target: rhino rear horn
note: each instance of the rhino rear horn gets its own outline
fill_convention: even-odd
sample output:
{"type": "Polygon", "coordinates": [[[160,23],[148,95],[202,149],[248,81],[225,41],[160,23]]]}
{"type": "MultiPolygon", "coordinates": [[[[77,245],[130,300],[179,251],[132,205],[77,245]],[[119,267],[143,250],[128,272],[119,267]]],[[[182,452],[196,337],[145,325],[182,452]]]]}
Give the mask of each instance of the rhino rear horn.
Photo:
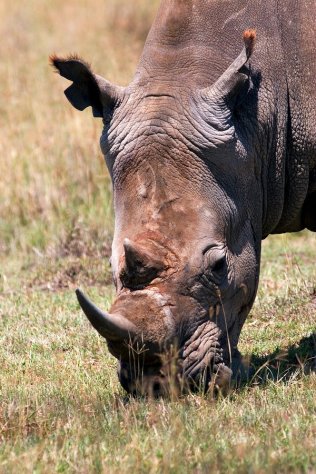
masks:
{"type": "Polygon", "coordinates": [[[138,245],[134,242],[129,239],[124,239],[124,244],[123,242],[125,257],[125,262],[127,270],[131,272],[135,271],[136,268],[141,267],[150,267],[155,266],[156,262],[152,261],[153,259],[151,255],[142,246],[138,245]]]}
{"type": "Polygon", "coordinates": [[[65,94],[70,103],[77,109],[81,111],[90,106],[92,107],[94,117],[103,117],[110,113],[113,108],[123,97],[124,89],[112,84],[100,76],[93,73],[89,65],[77,56],[70,56],[67,58],[63,58],[52,55],[50,58],[50,62],[60,75],[74,83],[65,90],[65,94]]]}
{"type": "Polygon", "coordinates": [[[139,289],[144,287],[157,277],[165,267],[164,254],[159,247],[155,248],[152,243],[148,243],[146,246],[132,241],[126,238],[123,243],[125,264],[120,276],[122,283],[126,288],[135,289],[139,289]]]}
{"type": "Polygon", "coordinates": [[[111,341],[127,339],[132,339],[136,334],[136,326],[120,314],[111,314],[102,311],[85,296],[81,290],[77,289],[76,293],[79,304],[92,325],[99,333],[103,337],[111,341]]]}

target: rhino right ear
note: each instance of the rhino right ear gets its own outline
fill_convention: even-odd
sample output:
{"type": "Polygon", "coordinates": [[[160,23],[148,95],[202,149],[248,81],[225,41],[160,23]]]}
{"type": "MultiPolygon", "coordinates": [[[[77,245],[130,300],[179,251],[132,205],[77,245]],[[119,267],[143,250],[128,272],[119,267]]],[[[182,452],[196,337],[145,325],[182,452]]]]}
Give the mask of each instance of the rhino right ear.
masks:
{"type": "Polygon", "coordinates": [[[244,86],[246,85],[248,90],[249,82],[249,73],[245,74],[243,71],[244,67],[252,55],[254,49],[256,37],[256,30],[252,29],[248,29],[243,32],[244,47],[239,56],[235,60],[213,85],[202,90],[201,93],[202,97],[206,99],[206,101],[218,103],[218,101],[227,103],[233,105],[238,97],[244,86]]]}
{"type": "Polygon", "coordinates": [[[73,82],[73,84],[65,90],[65,94],[70,103],[77,109],[81,111],[91,105],[94,117],[104,117],[110,113],[114,107],[122,98],[124,89],[114,85],[100,76],[94,74],[89,65],[77,56],[71,56],[65,59],[52,55],[50,58],[51,65],[60,73],[60,75],[73,82]]]}

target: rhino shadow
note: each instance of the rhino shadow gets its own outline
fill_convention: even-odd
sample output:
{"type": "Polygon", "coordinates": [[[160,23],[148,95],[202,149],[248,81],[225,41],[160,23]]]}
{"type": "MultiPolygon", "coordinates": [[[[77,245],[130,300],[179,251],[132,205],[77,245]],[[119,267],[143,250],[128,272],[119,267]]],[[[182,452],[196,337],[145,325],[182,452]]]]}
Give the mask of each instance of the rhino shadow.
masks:
{"type": "Polygon", "coordinates": [[[234,378],[233,387],[239,389],[252,386],[264,385],[271,381],[278,383],[287,383],[292,379],[316,372],[316,334],[314,331],[311,335],[303,338],[297,343],[293,344],[286,348],[278,348],[270,354],[261,357],[253,354],[241,358],[238,365],[236,364],[233,368],[234,378]]]}

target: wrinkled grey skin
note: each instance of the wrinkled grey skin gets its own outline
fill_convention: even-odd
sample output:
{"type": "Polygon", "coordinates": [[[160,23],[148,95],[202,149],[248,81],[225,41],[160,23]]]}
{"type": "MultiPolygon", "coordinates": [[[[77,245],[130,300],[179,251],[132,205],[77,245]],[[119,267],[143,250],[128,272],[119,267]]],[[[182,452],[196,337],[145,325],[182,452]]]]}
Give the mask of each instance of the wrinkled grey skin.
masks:
{"type": "Polygon", "coordinates": [[[177,349],[177,380],[208,386],[211,379],[222,388],[229,384],[233,359],[238,357],[237,344],[242,326],[255,298],[259,275],[261,240],[270,234],[309,229],[316,232],[316,99],[315,85],[316,63],[316,1],[309,0],[163,0],[147,41],[133,82],[125,89],[117,87],[94,75],[85,63],[77,58],[52,58],[53,63],[62,75],[73,81],[66,94],[71,103],[80,110],[91,105],[95,116],[102,116],[105,122],[100,143],[113,181],[115,214],[115,231],[111,259],[117,297],[109,314],[98,312],[79,291],[79,301],[93,325],[107,339],[109,350],[120,360],[119,377],[124,389],[133,393],[153,391],[161,394],[167,383],[166,355],[172,346],[177,349]],[[257,39],[245,37],[245,48],[242,54],[242,32],[255,27],[257,39]]]}

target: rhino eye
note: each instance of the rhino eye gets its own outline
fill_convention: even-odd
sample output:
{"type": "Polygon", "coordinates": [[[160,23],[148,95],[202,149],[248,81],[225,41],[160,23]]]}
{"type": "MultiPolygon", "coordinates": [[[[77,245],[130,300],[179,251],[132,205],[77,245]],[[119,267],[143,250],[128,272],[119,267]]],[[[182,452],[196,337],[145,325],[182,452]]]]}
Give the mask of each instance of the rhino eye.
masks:
{"type": "Polygon", "coordinates": [[[204,269],[206,277],[211,281],[217,284],[221,283],[227,272],[227,266],[226,253],[223,247],[213,246],[205,250],[204,257],[204,269]]]}
{"type": "Polygon", "coordinates": [[[221,256],[211,264],[211,270],[213,273],[217,273],[222,271],[225,270],[226,264],[226,258],[225,256],[221,256]]]}

